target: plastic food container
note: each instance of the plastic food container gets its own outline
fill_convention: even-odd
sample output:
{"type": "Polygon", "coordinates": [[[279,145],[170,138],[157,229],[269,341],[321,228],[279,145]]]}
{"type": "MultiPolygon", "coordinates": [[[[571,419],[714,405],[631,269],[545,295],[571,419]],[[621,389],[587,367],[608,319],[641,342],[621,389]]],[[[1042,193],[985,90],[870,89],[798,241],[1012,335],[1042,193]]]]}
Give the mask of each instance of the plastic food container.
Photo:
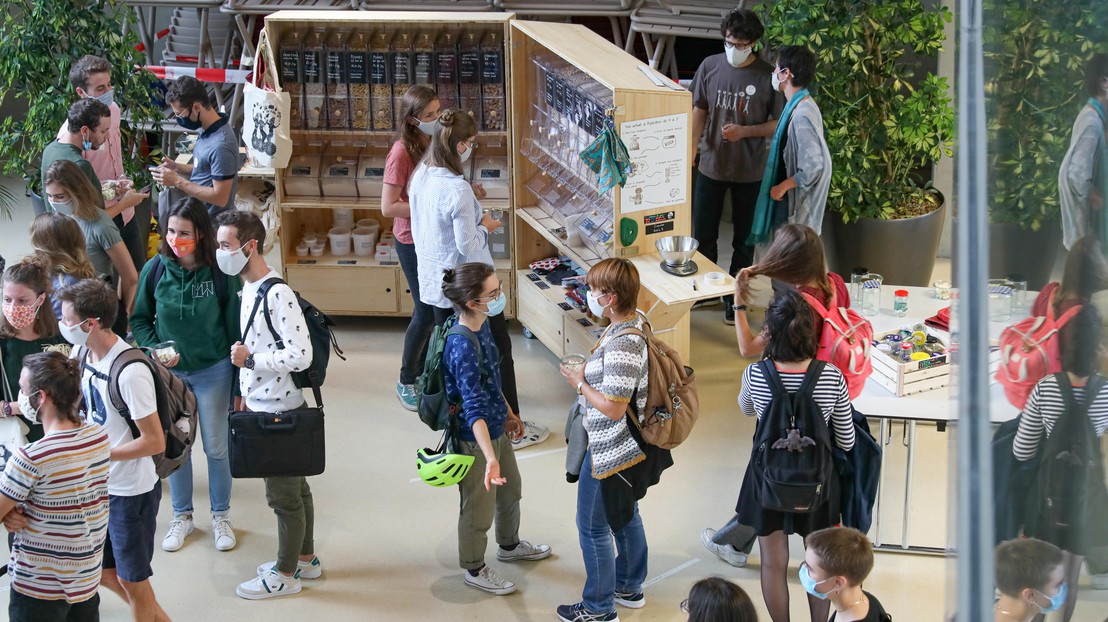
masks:
{"type": "Polygon", "coordinates": [[[331,228],[328,234],[333,255],[338,256],[349,255],[352,251],[352,235],[350,229],[342,227],[331,228]]]}
{"type": "MultiPolygon", "coordinates": [[[[328,156],[326,160],[325,169],[321,171],[320,182],[322,197],[358,198],[358,191],[356,183],[357,163],[355,159],[343,156],[328,156]]],[[[353,224],[352,214],[349,223],[353,224]]]]}
{"type": "Polygon", "coordinates": [[[378,156],[365,156],[360,159],[357,169],[357,189],[361,197],[381,197],[383,181],[385,166],[385,158],[378,156]]]}
{"type": "Polygon", "coordinates": [[[295,251],[296,255],[300,257],[308,256],[309,252],[309,247],[306,243],[302,243],[296,246],[295,251]]]}
{"type": "Polygon", "coordinates": [[[354,254],[357,256],[373,256],[375,252],[376,248],[377,229],[364,228],[360,227],[355,229],[351,232],[354,254]]]}
{"type": "Polygon", "coordinates": [[[488,198],[497,199],[508,199],[510,179],[507,158],[483,158],[478,161],[472,181],[481,184],[485,190],[488,198]]]}
{"type": "Polygon", "coordinates": [[[286,195],[301,197],[320,197],[319,175],[321,166],[321,158],[317,155],[299,155],[291,158],[283,178],[284,191],[286,195]]]}
{"type": "Polygon", "coordinates": [[[333,208],[333,227],[349,228],[354,229],[355,225],[353,213],[353,209],[349,208],[333,208]]]}

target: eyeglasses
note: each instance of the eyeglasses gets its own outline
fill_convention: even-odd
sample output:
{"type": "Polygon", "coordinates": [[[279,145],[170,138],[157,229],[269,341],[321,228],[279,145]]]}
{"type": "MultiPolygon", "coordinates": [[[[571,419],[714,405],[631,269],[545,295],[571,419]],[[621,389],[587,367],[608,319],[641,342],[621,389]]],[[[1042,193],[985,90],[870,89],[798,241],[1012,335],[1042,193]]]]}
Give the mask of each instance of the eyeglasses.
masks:
{"type": "Polygon", "coordinates": [[[680,604],[680,610],[684,613],[689,613],[689,599],[685,598],[680,604]]]}
{"type": "Polygon", "coordinates": [[[477,297],[476,300],[481,301],[489,300],[493,300],[498,299],[502,292],[502,282],[490,295],[477,297]]]}
{"type": "Polygon", "coordinates": [[[725,40],[724,43],[725,49],[733,49],[737,48],[743,51],[748,51],[752,49],[754,43],[733,43],[729,41],[725,40]]]}

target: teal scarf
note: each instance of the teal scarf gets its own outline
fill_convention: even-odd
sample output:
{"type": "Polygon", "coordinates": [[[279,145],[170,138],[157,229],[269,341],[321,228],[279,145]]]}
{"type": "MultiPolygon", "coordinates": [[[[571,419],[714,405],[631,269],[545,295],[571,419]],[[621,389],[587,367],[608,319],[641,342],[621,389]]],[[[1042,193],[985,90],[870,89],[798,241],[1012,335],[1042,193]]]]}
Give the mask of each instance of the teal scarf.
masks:
{"type": "MultiPolygon", "coordinates": [[[[1100,170],[1094,172],[1094,184],[1100,182],[1096,188],[1104,201],[1108,203],[1108,145],[1105,141],[1101,141],[1097,158],[1100,170]]],[[[1108,216],[1103,208],[1097,218],[1099,222],[1098,237],[1101,243],[1103,252],[1108,256],[1108,216]]],[[[1095,98],[1089,98],[1088,105],[1096,111],[1103,125],[1108,126],[1105,110],[1100,101],[1095,98]]]]}
{"type": "Polygon", "coordinates": [[[790,98],[779,119],[772,140],[755,208],[755,214],[751,232],[745,243],[751,246],[768,243],[772,231],[773,215],[775,202],[770,195],[770,190],[775,184],[775,178],[783,156],[783,148],[787,130],[793,111],[799,103],[809,96],[809,90],[801,89],[790,98]]]}

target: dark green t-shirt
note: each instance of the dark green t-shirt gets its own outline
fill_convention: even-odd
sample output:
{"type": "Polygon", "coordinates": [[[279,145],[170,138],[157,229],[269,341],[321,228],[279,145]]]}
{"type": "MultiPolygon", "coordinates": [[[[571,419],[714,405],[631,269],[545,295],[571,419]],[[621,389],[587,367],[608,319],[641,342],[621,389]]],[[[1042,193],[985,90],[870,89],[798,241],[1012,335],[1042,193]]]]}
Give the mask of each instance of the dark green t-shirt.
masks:
{"type": "MultiPolygon", "coordinates": [[[[28,355],[55,349],[59,349],[68,356],[70,346],[60,335],[50,338],[44,338],[31,341],[27,341],[16,338],[0,338],[0,359],[2,359],[5,384],[0,389],[4,400],[13,402],[17,401],[19,389],[19,378],[22,370],[24,357],[28,355]]],[[[41,424],[33,424],[24,418],[24,422],[31,428],[27,437],[28,443],[42,438],[44,433],[41,424]]]]}

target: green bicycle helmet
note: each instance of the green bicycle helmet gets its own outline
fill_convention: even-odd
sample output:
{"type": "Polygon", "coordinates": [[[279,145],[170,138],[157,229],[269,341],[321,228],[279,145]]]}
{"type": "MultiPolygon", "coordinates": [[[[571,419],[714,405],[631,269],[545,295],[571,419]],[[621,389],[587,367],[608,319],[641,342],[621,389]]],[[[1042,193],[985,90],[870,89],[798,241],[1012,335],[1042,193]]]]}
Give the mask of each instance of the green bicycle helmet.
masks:
{"type": "Polygon", "coordinates": [[[475,460],[474,456],[462,454],[440,453],[428,448],[424,448],[417,451],[417,469],[422,480],[429,485],[437,487],[445,487],[457,484],[467,475],[475,460]]]}

